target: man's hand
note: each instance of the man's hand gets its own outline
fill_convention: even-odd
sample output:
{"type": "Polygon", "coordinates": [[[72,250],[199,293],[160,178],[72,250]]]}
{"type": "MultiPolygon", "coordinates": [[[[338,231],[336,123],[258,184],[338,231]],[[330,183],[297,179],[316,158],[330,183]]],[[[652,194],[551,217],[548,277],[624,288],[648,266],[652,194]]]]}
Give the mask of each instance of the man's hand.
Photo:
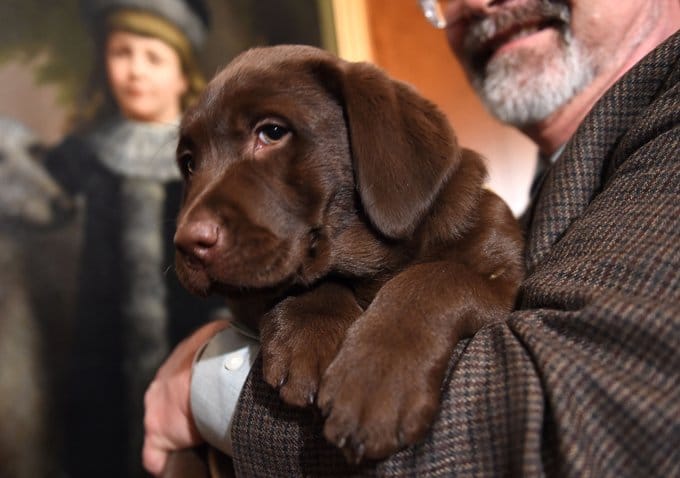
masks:
{"type": "Polygon", "coordinates": [[[218,332],[229,326],[229,320],[216,320],[203,326],[179,344],[160,368],[144,396],[145,412],[144,422],[145,434],[142,455],[144,468],[155,476],[159,476],[165,468],[169,452],[195,446],[203,442],[195,426],[190,408],[190,389],[192,364],[198,350],[212,337],[218,332]]]}

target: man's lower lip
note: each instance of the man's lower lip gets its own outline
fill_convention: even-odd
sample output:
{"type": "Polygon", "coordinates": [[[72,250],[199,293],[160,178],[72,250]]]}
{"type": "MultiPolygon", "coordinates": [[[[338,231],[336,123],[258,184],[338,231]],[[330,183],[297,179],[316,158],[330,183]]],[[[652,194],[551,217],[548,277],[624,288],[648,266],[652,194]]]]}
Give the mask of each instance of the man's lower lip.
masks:
{"type": "Polygon", "coordinates": [[[538,29],[534,31],[519,35],[512,38],[500,45],[494,52],[493,56],[510,51],[514,49],[532,45],[540,37],[547,34],[550,34],[553,30],[549,28],[545,28],[541,29],[538,29]]]}

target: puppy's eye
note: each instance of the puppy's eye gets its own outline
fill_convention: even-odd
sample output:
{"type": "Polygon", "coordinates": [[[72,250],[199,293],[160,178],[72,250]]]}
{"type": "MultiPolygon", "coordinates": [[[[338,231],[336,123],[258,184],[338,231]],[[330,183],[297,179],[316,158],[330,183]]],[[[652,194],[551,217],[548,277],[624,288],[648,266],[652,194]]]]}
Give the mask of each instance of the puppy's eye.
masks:
{"type": "Polygon", "coordinates": [[[195,165],[193,155],[189,152],[183,152],[178,157],[178,165],[183,176],[188,179],[193,175],[195,169],[195,165]]]}
{"type": "Polygon", "coordinates": [[[270,145],[276,143],[282,139],[291,131],[287,128],[278,124],[269,123],[261,126],[256,130],[258,140],[265,145],[270,145]]]}

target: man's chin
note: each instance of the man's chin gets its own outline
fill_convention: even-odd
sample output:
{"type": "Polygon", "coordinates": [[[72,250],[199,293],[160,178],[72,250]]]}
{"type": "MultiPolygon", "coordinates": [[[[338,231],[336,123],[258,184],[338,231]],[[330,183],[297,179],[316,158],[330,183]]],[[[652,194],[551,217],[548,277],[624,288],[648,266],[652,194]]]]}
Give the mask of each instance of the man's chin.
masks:
{"type": "Polygon", "coordinates": [[[575,44],[557,49],[548,55],[544,50],[518,47],[498,54],[491,59],[486,66],[484,73],[472,78],[473,86],[489,111],[503,122],[520,127],[540,122],[556,111],[592,80],[593,72],[589,59],[575,44]]]}

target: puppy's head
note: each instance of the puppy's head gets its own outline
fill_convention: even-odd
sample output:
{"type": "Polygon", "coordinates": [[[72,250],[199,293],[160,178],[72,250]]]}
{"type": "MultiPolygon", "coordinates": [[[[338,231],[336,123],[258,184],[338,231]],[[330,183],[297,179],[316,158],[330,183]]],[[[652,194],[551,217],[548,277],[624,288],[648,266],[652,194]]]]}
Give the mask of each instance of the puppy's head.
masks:
{"type": "Polygon", "coordinates": [[[372,65],[345,62],[322,50],[301,46],[280,46],[249,50],[235,59],[211,82],[197,104],[184,115],[176,157],[185,179],[185,198],[179,215],[176,236],[178,275],[187,288],[202,295],[215,291],[224,293],[245,288],[264,289],[310,282],[332,271],[340,248],[338,242],[348,240],[347,230],[360,224],[378,242],[406,240],[417,228],[459,160],[455,140],[443,114],[404,84],[393,81],[372,65]]]}

